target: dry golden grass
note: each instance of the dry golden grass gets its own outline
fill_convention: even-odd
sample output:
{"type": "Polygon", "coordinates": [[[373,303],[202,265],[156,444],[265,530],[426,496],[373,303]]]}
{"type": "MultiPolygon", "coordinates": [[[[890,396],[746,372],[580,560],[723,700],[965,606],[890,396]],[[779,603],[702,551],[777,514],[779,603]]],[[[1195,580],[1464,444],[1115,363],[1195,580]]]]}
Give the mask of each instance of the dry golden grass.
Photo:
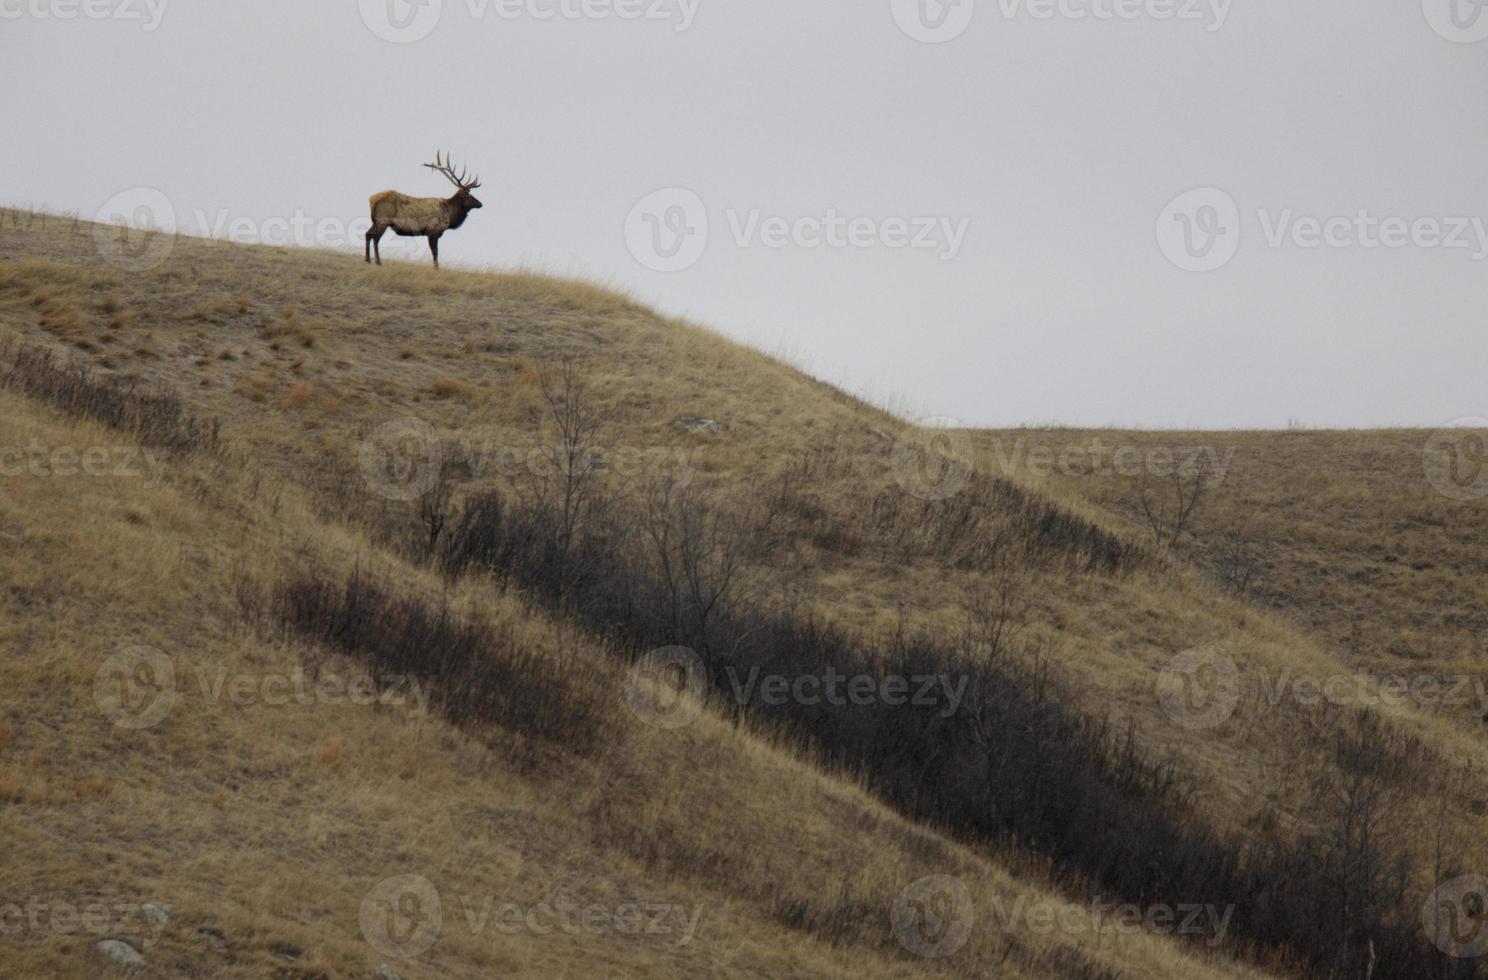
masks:
{"type": "MultiPolygon", "coordinates": [[[[1027,896],[1063,909],[1062,901],[995,869],[988,859],[902,821],[848,782],[826,777],[788,752],[710,716],[677,737],[613,710],[611,751],[589,762],[548,753],[539,769],[512,766],[524,737],[518,732],[463,732],[417,712],[329,703],[269,703],[262,680],[300,671],[309,651],[245,631],[235,595],[243,579],[271,583],[305,553],[360,562],[433,594],[440,584],[342,527],[319,520],[292,484],[269,485],[207,460],[172,464],[160,486],[129,478],[24,477],[9,488],[36,530],[0,560],[10,591],[0,600],[8,682],[0,706],[13,738],[0,761],[0,787],[11,857],[0,871],[0,893],[54,903],[162,906],[172,921],[157,928],[131,915],[109,921],[106,932],[137,944],[158,971],[256,977],[285,966],[272,950],[289,943],[306,951],[296,968],[336,976],[366,976],[386,958],[359,938],[361,901],[379,881],[403,873],[434,881],[445,904],[444,930],[427,954],[396,965],[403,977],[619,973],[629,975],[904,976],[927,966],[896,949],[885,919],[899,888],[927,873],[960,874],[981,908],[1027,896]],[[703,915],[693,937],[477,932],[464,915],[486,899],[532,908],[558,896],[602,908],[643,901],[673,904],[703,915]],[[157,726],[119,730],[94,699],[94,674],[107,656],[140,644],[168,653],[177,665],[180,698],[157,726]],[[862,911],[864,919],[832,944],[776,921],[787,906],[830,922],[836,910],[862,911]],[[220,930],[231,956],[211,948],[197,929],[220,930]]],[[[978,934],[945,975],[981,975],[976,963],[1004,962],[1004,976],[1054,977],[1073,954],[1156,977],[1245,976],[1160,938],[1138,935],[1056,936],[995,931],[978,934]]],[[[101,966],[90,948],[102,932],[27,930],[0,955],[15,975],[96,976],[101,966]]],[[[117,433],[62,419],[9,393],[0,393],[0,444],[97,445],[118,441],[117,433]]],[[[552,623],[472,582],[464,582],[453,597],[457,605],[506,622],[538,650],[566,646],[552,623]]],[[[591,649],[582,668],[614,697],[619,668],[591,649]]],[[[323,670],[356,677],[355,664],[317,659],[323,670]]]]}
{"type": "MultiPolygon", "coordinates": [[[[984,433],[984,459],[1010,458],[1012,445],[1043,446],[1056,456],[1066,447],[1127,446],[1142,454],[1199,447],[1226,462],[1226,472],[1198,506],[1190,535],[1179,545],[1178,555],[1224,586],[1222,567],[1237,535],[1255,571],[1239,597],[1327,648],[1341,666],[1388,675],[1477,675],[1488,653],[1488,581],[1481,529],[1488,514],[1488,499],[1451,499],[1432,487],[1425,470],[1426,431],[1155,432],[1127,433],[1032,429],[984,433]]],[[[1058,467],[1034,477],[1024,466],[1017,474],[1141,537],[1150,534],[1141,507],[1140,479],[1106,466],[1098,473],[1058,467]]],[[[1472,736],[1482,733],[1484,707],[1473,703],[1434,712],[1472,736]]]]}
{"type": "Polygon", "coordinates": [[[479,395],[479,390],[474,385],[455,379],[443,378],[435,381],[430,387],[430,393],[434,398],[442,400],[451,399],[456,399],[468,402],[476,400],[479,395]]]}
{"type": "Polygon", "coordinates": [[[298,408],[305,406],[310,400],[315,390],[313,385],[307,382],[300,382],[290,386],[281,397],[278,404],[281,409],[298,408]]]}
{"type": "MultiPolygon", "coordinates": [[[[886,554],[862,503],[894,483],[890,454],[901,423],[785,365],[592,285],[522,273],[437,272],[412,263],[365,269],[359,257],[179,239],[164,265],[130,276],[99,263],[88,228],[56,220],[0,230],[0,342],[56,343],[41,322],[46,304],[129,313],[134,351],[113,370],[174,387],[197,415],[220,418],[233,451],[252,461],[253,481],[199,462],[179,462],[160,489],[18,481],[13,492],[32,534],[0,563],[10,584],[0,637],[19,651],[0,712],[14,727],[12,748],[0,751],[0,788],[26,865],[1,872],[0,894],[37,879],[82,896],[129,886],[183,909],[150,956],[184,972],[223,968],[245,977],[274,967],[269,942],[304,945],[314,968],[354,977],[376,968],[356,928],[359,897],[380,878],[418,868],[453,894],[510,896],[528,903],[577,874],[596,895],[648,892],[705,909],[710,926],[690,945],[476,936],[458,928],[402,976],[518,974],[921,975],[1069,976],[1066,945],[1127,977],[1251,975],[1161,937],[1061,937],[979,928],[966,953],[942,962],[906,957],[886,930],[897,891],[923,874],[952,873],[973,884],[978,906],[1048,888],[1037,861],[974,851],[902,820],[849,781],[820,773],[766,733],[742,731],[713,716],[679,734],[657,731],[616,712],[613,749],[595,761],[551,757],[536,772],[513,765],[520,732],[467,732],[393,712],[187,703],[152,735],[120,738],[88,709],[92,669],[120,643],[143,643],[234,671],[290,671],[308,652],[245,630],[233,597],[239,576],[268,587],[309,556],[378,568],[410,588],[437,596],[445,585],[319,509],[312,489],[354,472],[367,434],[387,422],[412,418],[428,424],[452,461],[479,462],[491,448],[531,446],[542,372],[566,358],[581,363],[612,447],[648,460],[684,454],[698,479],[735,504],[795,485],[801,510],[838,537],[798,538],[760,592],[854,627],[956,630],[979,574],[920,555],[886,554]],[[226,967],[191,932],[208,920],[225,930],[240,959],[226,967]],[[722,436],[687,434],[672,423],[683,414],[726,422],[722,436]],[[239,297],[207,328],[194,316],[202,296],[239,297]],[[84,805],[74,788],[100,771],[112,790],[84,805]],[[17,762],[34,749],[57,755],[55,767],[17,762]],[[265,409],[320,407],[309,435],[304,412],[265,409]]],[[[1482,600],[1481,549],[1470,537],[1475,518],[1420,497],[1407,474],[1409,435],[1302,436],[1238,436],[1234,475],[1204,514],[1195,551],[1114,577],[1031,571],[1029,634],[1056,642],[1061,666],[1112,722],[1131,725],[1142,748],[1182,760],[1202,819],[1216,827],[1261,835],[1308,826],[1307,781],[1323,766],[1312,716],[1291,702],[1272,710],[1251,693],[1227,724],[1199,733],[1176,728],[1154,697],[1155,678],[1177,652],[1223,643],[1247,668],[1331,674],[1386,656],[1392,641],[1427,651],[1431,668],[1471,665],[1472,616],[1453,621],[1460,635],[1443,641],[1432,606],[1482,600]],[[1190,565],[1241,517],[1262,528],[1278,550],[1254,595],[1232,596],[1190,565]],[[1374,534],[1389,530],[1389,574],[1364,574],[1374,534]],[[1354,647],[1340,641],[1373,624],[1395,636],[1354,647]],[[1377,495],[1389,501],[1384,516],[1356,517],[1377,495]],[[1377,469],[1381,488],[1349,482],[1377,469]]],[[[1450,823],[1463,829],[1468,865],[1488,868],[1488,851],[1471,836],[1473,802],[1488,799],[1487,757],[1465,721],[1405,705],[1386,713],[1468,772],[1450,823]]],[[[453,601],[516,629],[535,650],[584,649],[582,665],[614,695],[614,664],[513,598],[462,580],[453,601]]],[[[1140,545],[1146,533],[1120,479],[1043,477],[1021,470],[1007,474],[1140,545]]],[[[2,445],[37,434],[54,441],[116,439],[0,392],[2,445]]],[[[85,974],[85,945],[49,935],[22,949],[15,970],[85,974]]],[[[977,435],[979,469],[995,472],[994,434],[977,435]]],[[[461,493],[510,480],[475,467],[461,493]]],[[[1107,441],[1163,439],[1155,434],[1106,434],[1107,441]]]]}

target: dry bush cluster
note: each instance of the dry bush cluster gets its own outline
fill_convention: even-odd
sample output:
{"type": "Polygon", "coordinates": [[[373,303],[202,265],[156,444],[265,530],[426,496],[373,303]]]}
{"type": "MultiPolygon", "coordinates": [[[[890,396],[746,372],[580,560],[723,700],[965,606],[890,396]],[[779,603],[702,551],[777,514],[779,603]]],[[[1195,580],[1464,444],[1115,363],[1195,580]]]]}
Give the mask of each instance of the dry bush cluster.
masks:
{"type": "Polygon", "coordinates": [[[966,486],[942,500],[913,496],[897,484],[884,485],[865,466],[863,457],[839,449],[804,455],[771,479],[767,498],[781,533],[848,557],[867,556],[889,564],[923,558],[960,571],[987,571],[1013,561],[1030,566],[1103,574],[1122,573],[1148,563],[1151,554],[1034,491],[990,473],[969,473],[966,486]]]}
{"type": "MultiPolygon", "coordinates": [[[[1006,479],[977,474],[958,494],[943,500],[921,500],[892,487],[881,491],[865,504],[865,519],[876,537],[901,554],[923,555],[960,569],[989,571],[1010,560],[1030,566],[1067,568],[1074,571],[1107,574],[1130,570],[1141,565],[1146,557],[1141,550],[1091,522],[1006,479]]],[[[892,561],[892,551],[883,556],[892,561]]]]}
{"type": "Polygon", "coordinates": [[[91,419],[137,438],[143,445],[181,452],[201,450],[215,451],[220,447],[218,423],[201,421],[187,413],[179,396],[168,390],[139,390],[135,384],[109,377],[97,377],[87,366],[62,364],[48,351],[24,348],[15,351],[0,380],[5,386],[48,403],[72,415],[91,419]]]}
{"type": "MultiPolygon", "coordinates": [[[[656,647],[686,644],[703,656],[715,706],[788,733],[826,766],[857,772],[880,797],[913,818],[977,839],[1015,845],[1053,860],[1056,867],[1116,897],[1235,906],[1236,933],[1262,948],[1287,950],[1314,968],[1338,968],[1337,976],[1360,975],[1372,948],[1377,979],[1419,977],[1440,962],[1418,929],[1421,895],[1411,889],[1403,826],[1390,833],[1382,825],[1398,812],[1383,805],[1407,790],[1423,791],[1418,774],[1429,770],[1417,745],[1362,713],[1332,729],[1341,775],[1320,777],[1313,808],[1326,830],[1257,847],[1245,838],[1215,833],[1196,815],[1174,764],[1144,756],[1134,738],[1083,712],[1081,699],[1047,654],[1007,640],[989,645],[1006,611],[993,611],[958,643],[935,637],[862,637],[794,612],[756,607],[730,592],[743,536],[723,518],[690,505],[671,513],[611,510],[602,526],[585,527],[564,547],[553,514],[489,493],[469,501],[453,524],[441,555],[452,570],[476,564],[495,571],[553,610],[573,617],[632,656],[656,647]],[[738,698],[740,680],[749,676],[826,677],[831,674],[874,678],[936,676],[967,681],[965,701],[947,717],[945,704],[811,704],[738,698]]],[[[1447,976],[1474,976],[1470,964],[1447,976]]]]}
{"type": "Polygon", "coordinates": [[[779,492],[754,505],[720,504],[701,486],[653,480],[622,495],[586,468],[603,429],[584,405],[583,385],[568,371],[545,388],[555,466],[540,482],[510,493],[489,490],[455,504],[441,491],[437,506],[424,505],[412,541],[451,576],[480,568],[553,613],[578,622],[627,659],[659,647],[689,646],[702,657],[714,708],[783,733],[827,767],[855,772],[877,795],[907,815],[966,837],[1033,852],[1073,879],[1117,899],[1235,906],[1234,929],[1242,943],[1325,975],[1394,978],[1478,976],[1476,964],[1448,964],[1420,935],[1421,894],[1413,886],[1399,801],[1428,794],[1432,761],[1421,746],[1365,713],[1335,720],[1314,736],[1336,754],[1336,764],[1317,777],[1310,806],[1323,829],[1260,842],[1215,830],[1197,813],[1174,762],[1145,755],[1132,732],[1116,730],[1088,707],[1056,664],[1057,652],[1021,639],[1027,607],[1022,569],[1031,561],[1098,572],[1118,571],[1142,553],[1027,496],[987,483],[960,503],[895,505],[881,526],[901,529],[900,539],[987,571],[966,599],[968,625],[962,636],[859,635],[792,608],[772,606],[750,590],[751,571],[768,570],[801,502],[779,492]],[[740,696],[749,676],[845,677],[941,677],[966,684],[964,700],[951,712],[946,701],[851,704],[740,696]],[[968,553],[959,543],[994,524],[1010,547],[968,553]]]}
{"type": "Polygon", "coordinates": [[[456,612],[447,604],[411,595],[356,569],[343,577],[323,568],[310,568],[280,584],[269,604],[271,618],[304,638],[351,656],[367,666],[374,683],[403,685],[411,681],[432,686],[430,704],[456,725],[495,725],[587,755],[608,735],[595,685],[584,683],[575,653],[540,655],[514,635],[510,624],[499,626],[456,612]]]}

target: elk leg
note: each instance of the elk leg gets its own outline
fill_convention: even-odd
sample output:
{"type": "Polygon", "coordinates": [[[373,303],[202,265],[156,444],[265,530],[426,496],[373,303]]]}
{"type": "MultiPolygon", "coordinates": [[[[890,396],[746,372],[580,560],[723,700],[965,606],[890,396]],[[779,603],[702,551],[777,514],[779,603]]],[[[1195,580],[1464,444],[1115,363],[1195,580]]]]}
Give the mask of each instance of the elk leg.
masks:
{"type": "Polygon", "coordinates": [[[439,264],[438,257],[438,251],[439,235],[429,235],[428,240],[433,258],[434,267],[438,268],[439,264]]]}
{"type": "Polygon", "coordinates": [[[373,225],[366,234],[366,261],[370,263],[372,259],[372,254],[375,250],[376,258],[376,264],[381,265],[380,254],[380,239],[387,229],[385,225],[373,225]]]}

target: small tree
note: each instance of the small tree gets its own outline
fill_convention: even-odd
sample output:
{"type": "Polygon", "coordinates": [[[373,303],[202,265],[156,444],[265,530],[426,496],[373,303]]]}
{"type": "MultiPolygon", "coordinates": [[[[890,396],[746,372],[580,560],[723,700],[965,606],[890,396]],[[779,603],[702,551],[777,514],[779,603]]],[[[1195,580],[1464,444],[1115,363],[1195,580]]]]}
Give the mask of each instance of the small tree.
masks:
{"type": "Polygon", "coordinates": [[[523,491],[530,506],[534,507],[548,524],[560,602],[566,602],[583,577],[582,563],[576,560],[577,542],[592,522],[595,512],[607,502],[602,492],[603,463],[602,421],[592,407],[586,384],[572,360],[564,360],[555,376],[539,371],[539,385],[546,413],[538,421],[542,465],[528,467],[523,491]],[[543,436],[544,427],[550,429],[551,437],[543,436]]]}
{"type": "Polygon", "coordinates": [[[1224,584],[1242,596],[1248,593],[1261,566],[1261,549],[1258,541],[1244,531],[1233,531],[1226,534],[1214,562],[1215,571],[1224,584]]]}
{"type": "Polygon", "coordinates": [[[434,486],[418,500],[418,519],[424,533],[428,554],[434,555],[441,537],[451,517],[451,503],[454,488],[453,483],[442,473],[434,486]]]}
{"type": "Polygon", "coordinates": [[[1318,875],[1329,891],[1336,917],[1336,969],[1342,975],[1359,975],[1369,956],[1368,950],[1388,913],[1402,906],[1411,877],[1407,854],[1390,844],[1407,838],[1411,799],[1415,796],[1422,763],[1417,742],[1391,731],[1375,714],[1358,710],[1336,734],[1334,764],[1317,776],[1311,810],[1322,820],[1322,827],[1312,840],[1318,875]]]}
{"type": "Polygon", "coordinates": [[[715,646],[714,627],[749,562],[771,547],[771,532],[768,519],[762,519],[755,507],[746,506],[744,514],[734,514],[706,504],[701,491],[670,476],[654,480],[644,489],[640,523],[648,561],[653,565],[667,619],[662,630],[672,642],[685,642],[708,654],[715,646]]]}
{"type": "Polygon", "coordinates": [[[1196,512],[1208,489],[1209,467],[1197,460],[1174,469],[1170,480],[1161,481],[1144,472],[1137,485],[1139,504],[1158,551],[1168,553],[1191,527],[1196,512]]]}
{"type": "Polygon", "coordinates": [[[996,662],[1008,651],[1026,626],[1029,603],[1026,593],[1026,572],[1003,557],[997,560],[988,574],[973,580],[963,588],[963,604],[966,611],[965,643],[968,650],[989,662],[996,662]]]}

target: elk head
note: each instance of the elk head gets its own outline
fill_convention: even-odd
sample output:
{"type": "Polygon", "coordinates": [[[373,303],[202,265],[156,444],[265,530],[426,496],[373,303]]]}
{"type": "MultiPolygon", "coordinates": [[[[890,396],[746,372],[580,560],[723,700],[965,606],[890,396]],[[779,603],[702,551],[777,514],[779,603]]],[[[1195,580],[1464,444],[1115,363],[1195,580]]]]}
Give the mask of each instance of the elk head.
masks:
{"type": "Polygon", "coordinates": [[[470,192],[481,186],[479,177],[469,178],[466,171],[463,167],[459,174],[455,173],[448,155],[442,155],[437,150],[435,162],[422,165],[445,176],[458,190],[450,199],[450,203],[458,205],[462,212],[482,208],[483,204],[470,192]]]}

